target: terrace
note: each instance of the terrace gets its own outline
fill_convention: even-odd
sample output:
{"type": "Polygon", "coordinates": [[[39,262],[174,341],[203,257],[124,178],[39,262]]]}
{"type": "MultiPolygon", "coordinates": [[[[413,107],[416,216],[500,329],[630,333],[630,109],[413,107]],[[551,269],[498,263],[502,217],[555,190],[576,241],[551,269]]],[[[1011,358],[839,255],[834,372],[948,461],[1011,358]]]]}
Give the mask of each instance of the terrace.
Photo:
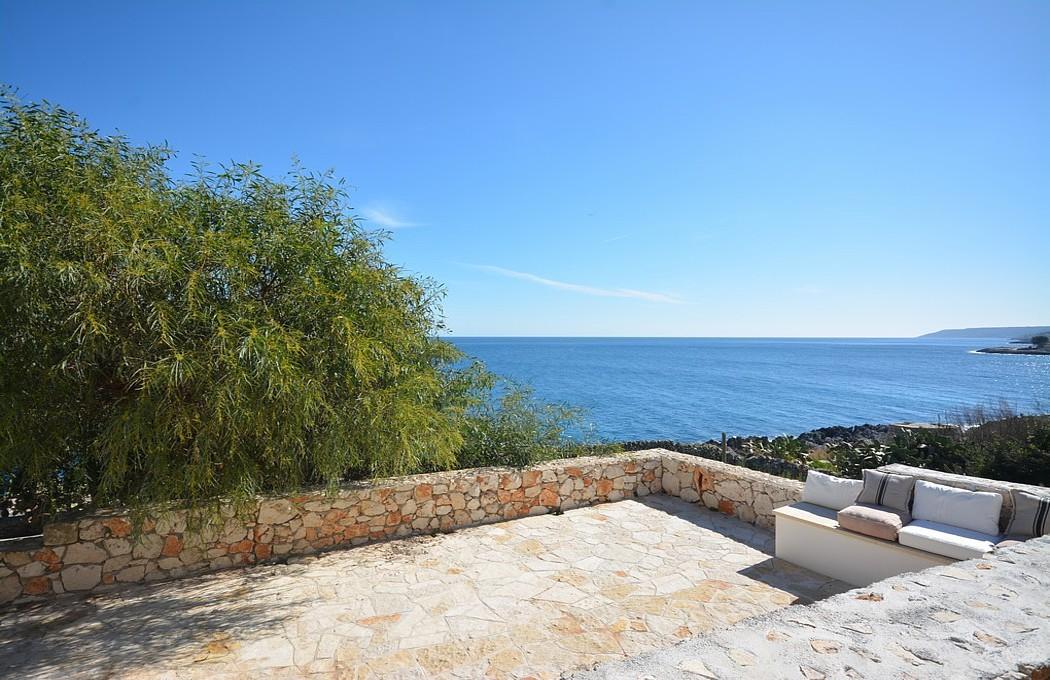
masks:
{"type": "Polygon", "coordinates": [[[291,498],[262,498],[247,515],[224,511],[217,526],[193,526],[181,510],[148,517],[133,532],[130,520],[117,511],[46,525],[40,546],[0,546],[0,596],[12,603],[0,611],[0,675],[15,677],[215,678],[240,677],[555,678],[575,674],[600,678],[744,677],[760,666],[776,677],[933,677],[982,673],[990,677],[1042,677],[1050,636],[1044,607],[1050,540],[1033,540],[995,555],[891,578],[860,590],[774,557],[773,508],[798,500],[802,484],[735,466],[656,449],[609,457],[558,461],[519,471],[500,469],[465,470],[351,485],[333,496],[317,493],[291,498]]]}
{"type": "Polygon", "coordinates": [[[844,590],[845,585],[772,558],[772,535],[767,531],[673,497],[654,496],[464,529],[454,533],[375,544],[277,565],[225,572],[100,595],[74,605],[57,602],[0,616],[0,628],[6,632],[0,651],[0,669],[21,677],[218,677],[278,671],[290,676],[339,673],[349,677],[557,677],[562,673],[673,645],[684,639],[796,603],[807,603],[844,590]]]}

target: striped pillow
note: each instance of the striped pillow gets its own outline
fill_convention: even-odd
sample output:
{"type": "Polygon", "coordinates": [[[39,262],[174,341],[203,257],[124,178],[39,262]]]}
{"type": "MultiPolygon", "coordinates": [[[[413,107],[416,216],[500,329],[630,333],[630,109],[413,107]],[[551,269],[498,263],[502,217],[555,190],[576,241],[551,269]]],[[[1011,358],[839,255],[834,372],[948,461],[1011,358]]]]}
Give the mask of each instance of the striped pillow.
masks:
{"type": "Polygon", "coordinates": [[[1050,498],[1012,489],[1011,493],[1013,498],[1014,510],[1007,534],[1031,537],[1035,537],[1050,534],[1050,498]]]}
{"type": "Polygon", "coordinates": [[[910,511],[910,504],[915,481],[913,477],[880,472],[866,468],[863,472],[863,487],[857,499],[857,503],[861,503],[881,506],[904,512],[910,511]]]}

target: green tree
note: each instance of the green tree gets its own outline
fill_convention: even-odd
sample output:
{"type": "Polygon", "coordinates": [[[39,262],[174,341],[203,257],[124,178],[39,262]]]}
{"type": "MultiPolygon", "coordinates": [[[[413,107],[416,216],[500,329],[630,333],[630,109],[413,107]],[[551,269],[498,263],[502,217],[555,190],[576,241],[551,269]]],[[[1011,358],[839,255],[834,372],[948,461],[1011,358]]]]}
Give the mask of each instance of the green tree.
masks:
{"type": "Polygon", "coordinates": [[[1038,348],[1044,348],[1050,345],[1050,336],[1044,335],[1037,335],[1031,338],[1031,343],[1038,348]]]}
{"type": "Polygon", "coordinates": [[[85,497],[99,503],[131,503],[244,495],[319,483],[334,484],[349,476],[396,474],[454,465],[466,409],[479,401],[481,386],[453,368],[460,357],[452,346],[438,340],[440,289],[428,280],[405,275],[382,258],[382,238],[357,226],[339,182],[297,169],[281,182],[266,178],[253,164],[233,165],[215,172],[202,168],[187,180],[173,181],[164,165],[172,154],[163,147],[136,147],[123,138],[100,135],[74,114],[52,105],[25,104],[5,95],[0,114],[0,474],[7,491],[60,506],[85,497]]]}
{"type": "Polygon", "coordinates": [[[537,402],[529,388],[509,384],[504,386],[498,400],[488,399],[477,400],[469,410],[464,421],[464,444],[459,454],[459,462],[466,467],[493,465],[521,467],[533,462],[551,459],[584,452],[574,450],[566,441],[566,430],[577,424],[579,412],[571,407],[537,402]]]}

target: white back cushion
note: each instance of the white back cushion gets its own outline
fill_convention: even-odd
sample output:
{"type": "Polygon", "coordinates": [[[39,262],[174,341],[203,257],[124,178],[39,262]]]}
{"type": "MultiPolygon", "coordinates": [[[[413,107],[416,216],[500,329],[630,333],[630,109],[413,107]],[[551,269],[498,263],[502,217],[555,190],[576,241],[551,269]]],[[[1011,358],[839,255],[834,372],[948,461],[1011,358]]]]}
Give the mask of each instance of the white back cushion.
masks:
{"type": "Polygon", "coordinates": [[[917,520],[926,520],[963,528],[991,535],[999,535],[999,520],[1002,501],[1002,497],[999,493],[989,492],[976,492],[919,480],[915,486],[912,517],[917,520]]]}
{"type": "Polygon", "coordinates": [[[862,480],[843,479],[822,473],[810,470],[805,483],[802,501],[832,509],[837,511],[854,504],[863,486],[862,480]]]}

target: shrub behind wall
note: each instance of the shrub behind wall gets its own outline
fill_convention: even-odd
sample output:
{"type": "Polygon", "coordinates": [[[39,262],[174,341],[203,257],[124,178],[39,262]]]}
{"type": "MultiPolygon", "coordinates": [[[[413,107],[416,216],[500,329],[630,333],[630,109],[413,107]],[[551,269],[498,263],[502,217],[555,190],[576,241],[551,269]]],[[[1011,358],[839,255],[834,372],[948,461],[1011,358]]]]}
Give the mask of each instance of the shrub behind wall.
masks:
{"type": "Polygon", "coordinates": [[[451,466],[462,440],[460,419],[473,385],[457,382],[451,368],[459,353],[433,336],[440,330],[439,289],[428,280],[406,275],[382,258],[381,237],[358,227],[338,182],[299,170],[276,182],[249,163],[200,172],[185,180],[173,180],[165,166],[171,152],[159,147],[136,147],[123,138],[100,135],[67,110],[4,98],[0,124],[0,474],[6,495],[63,507],[88,499],[107,504],[248,494],[341,479],[350,472],[389,475],[451,466]]]}

